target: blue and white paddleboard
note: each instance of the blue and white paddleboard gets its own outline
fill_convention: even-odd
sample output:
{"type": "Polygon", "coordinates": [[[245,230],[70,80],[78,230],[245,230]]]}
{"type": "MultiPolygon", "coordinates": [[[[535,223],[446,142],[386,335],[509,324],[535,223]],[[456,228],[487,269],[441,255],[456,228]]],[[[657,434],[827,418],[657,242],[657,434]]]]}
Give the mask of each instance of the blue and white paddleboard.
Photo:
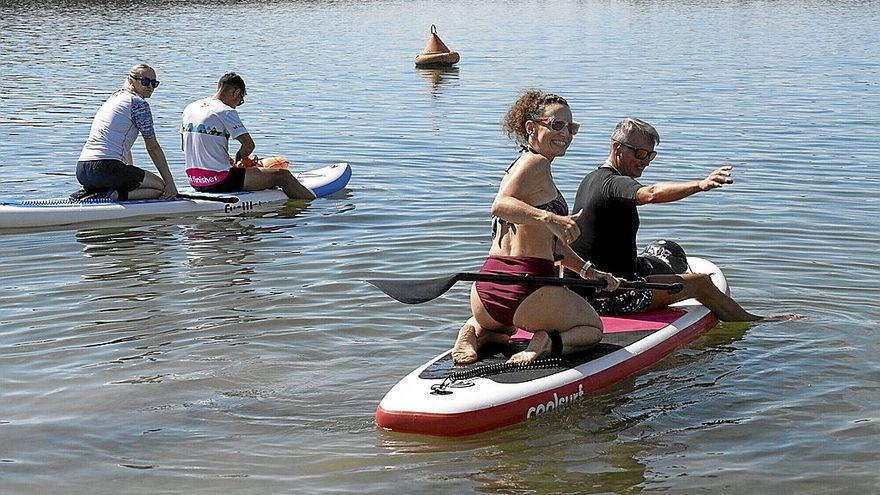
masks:
{"type": "MultiPolygon", "coordinates": [[[[138,200],[121,202],[107,199],[93,199],[77,201],[66,198],[23,200],[0,200],[0,229],[47,227],[112,221],[136,217],[170,217],[194,214],[208,214],[212,213],[231,214],[265,209],[288,199],[284,192],[276,187],[267,190],[221,194],[202,193],[191,190],[181,190],[185,197],[171,200],[138,200]]],[[[338,163],[332,165],[295,174],[296,178],[319,197],[327,196],[344,188],[349,182],[352,172],[348,163],[338,163]]]]}

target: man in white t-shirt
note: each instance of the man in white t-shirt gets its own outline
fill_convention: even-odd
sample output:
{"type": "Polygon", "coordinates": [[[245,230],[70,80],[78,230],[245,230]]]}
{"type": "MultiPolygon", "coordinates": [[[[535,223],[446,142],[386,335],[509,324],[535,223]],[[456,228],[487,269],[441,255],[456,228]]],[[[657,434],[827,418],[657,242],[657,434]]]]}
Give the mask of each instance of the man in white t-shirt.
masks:
{"type": "Polygon", "coordinates": [[[288,170],[253,167],[238,167],[232,165],[248,160],[255,147],[254,142],[239,117],[236,107],[242,105],[247,94],[245,84],[240,75],[230,71],[218,80],[217,91],[213,96],[196,101],[187,106],[182,114],[181,133],[181,145],[185,155],[187,176],[191,185],[199,191],[216,193],[261,190],[276,186],[280,187],[291,199],[312,199],[316,196],[298,181],[288,170]],[[240,146],[233,159],[228,155],[229,138],[239,140],[240,146]]]}

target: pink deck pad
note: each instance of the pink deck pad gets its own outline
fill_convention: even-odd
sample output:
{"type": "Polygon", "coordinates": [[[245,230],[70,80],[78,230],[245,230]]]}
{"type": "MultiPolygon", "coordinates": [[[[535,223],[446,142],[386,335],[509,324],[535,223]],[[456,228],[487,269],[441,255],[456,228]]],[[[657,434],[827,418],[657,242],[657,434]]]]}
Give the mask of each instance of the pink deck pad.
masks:
{"type": "MultiPolygon", "coordinates": [[[[602,317],[604,328],[604,333],[618,333],[638,331],[652,331],[661,329],[674,321],[686,312],[684,310],[669,308],[661,309],[632,315],[622,316],[610,316],[602,317]]],[[[533,334],[521,329],[517,329],[516,333],[510,337],[513,339],[530,339],[533,334]]]]}

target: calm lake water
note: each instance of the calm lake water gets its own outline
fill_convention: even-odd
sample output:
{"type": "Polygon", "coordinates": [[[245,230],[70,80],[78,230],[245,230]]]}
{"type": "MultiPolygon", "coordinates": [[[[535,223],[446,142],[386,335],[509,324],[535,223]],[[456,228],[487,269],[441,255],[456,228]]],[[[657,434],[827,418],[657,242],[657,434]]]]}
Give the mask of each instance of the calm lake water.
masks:
{"type": "MultiPolygon", "coordinates": [[[[63,196],[75,190],[74,165],[95,111],[135,62],[154,65],[162,82],[151,101],[160,141],[180,184],[184,177],[176,124],[186,103],[211,94],[218,76],[231,69],[242,73],[248,84],[248,102],[239,110],[261,154],[285,154],[300,170],[348,160],[355,174],[346,192],[307,204],[292,202],[269,214],[237,218],[209,217],[4,234],[0,295],[0,493],[516,493],[874,493],[880,483],[880,309],[878,162],[880,155],[880,1],[754,1],[406,2],[222,1],[56,2],[3,1],[0,13],[0,190],[8,198],[63,196]],[[563,410],[513,428],[451,441],[379,432],[373,422],[376,405],[389,388],[414,367],[451,346],[459,324],[468,314],[467,283],[423,306],[400,305],[362,281],[383,274],[435,275],[477,269],[489,247],[489,205],[514,149],[500,130],[500,119],[519,91],[530,86],[567,96],[582,128],[567,156],[554,161],[554,177],[570,201],[582,176],[605,159],[611,128],[623,116],[638,116],[656,124],[663,140],[643,182],[700,178],[722,163],[734,164],[735,185],[672,204],[642,207],[641,246],[656,238],[670,238],[724,269],[736,298],[754,313],[803,313],[797,322],[722,325],[645,372],[563,410]],[[447,45],[463,54],[458,69],[416,70],[411,60],[425,45],[432,22],[447,45]]],[[[140,140],[134,160],[152,170],[140,140]]]]}

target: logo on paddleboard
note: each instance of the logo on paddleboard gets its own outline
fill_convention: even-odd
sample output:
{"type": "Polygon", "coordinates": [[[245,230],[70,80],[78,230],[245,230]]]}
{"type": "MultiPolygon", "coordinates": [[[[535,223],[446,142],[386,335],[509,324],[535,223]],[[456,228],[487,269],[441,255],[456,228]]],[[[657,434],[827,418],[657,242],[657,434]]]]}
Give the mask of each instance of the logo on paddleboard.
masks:
{"type": "Polygon", "coordinates": [[[581,398],[584,394],[583,384],[579,384],[578,391],[570,395],[559,397],[554,391],[552,400],[530,407],[527,412],[526,418],[528,418],[551,411],[567,403],[581,398]]]}

